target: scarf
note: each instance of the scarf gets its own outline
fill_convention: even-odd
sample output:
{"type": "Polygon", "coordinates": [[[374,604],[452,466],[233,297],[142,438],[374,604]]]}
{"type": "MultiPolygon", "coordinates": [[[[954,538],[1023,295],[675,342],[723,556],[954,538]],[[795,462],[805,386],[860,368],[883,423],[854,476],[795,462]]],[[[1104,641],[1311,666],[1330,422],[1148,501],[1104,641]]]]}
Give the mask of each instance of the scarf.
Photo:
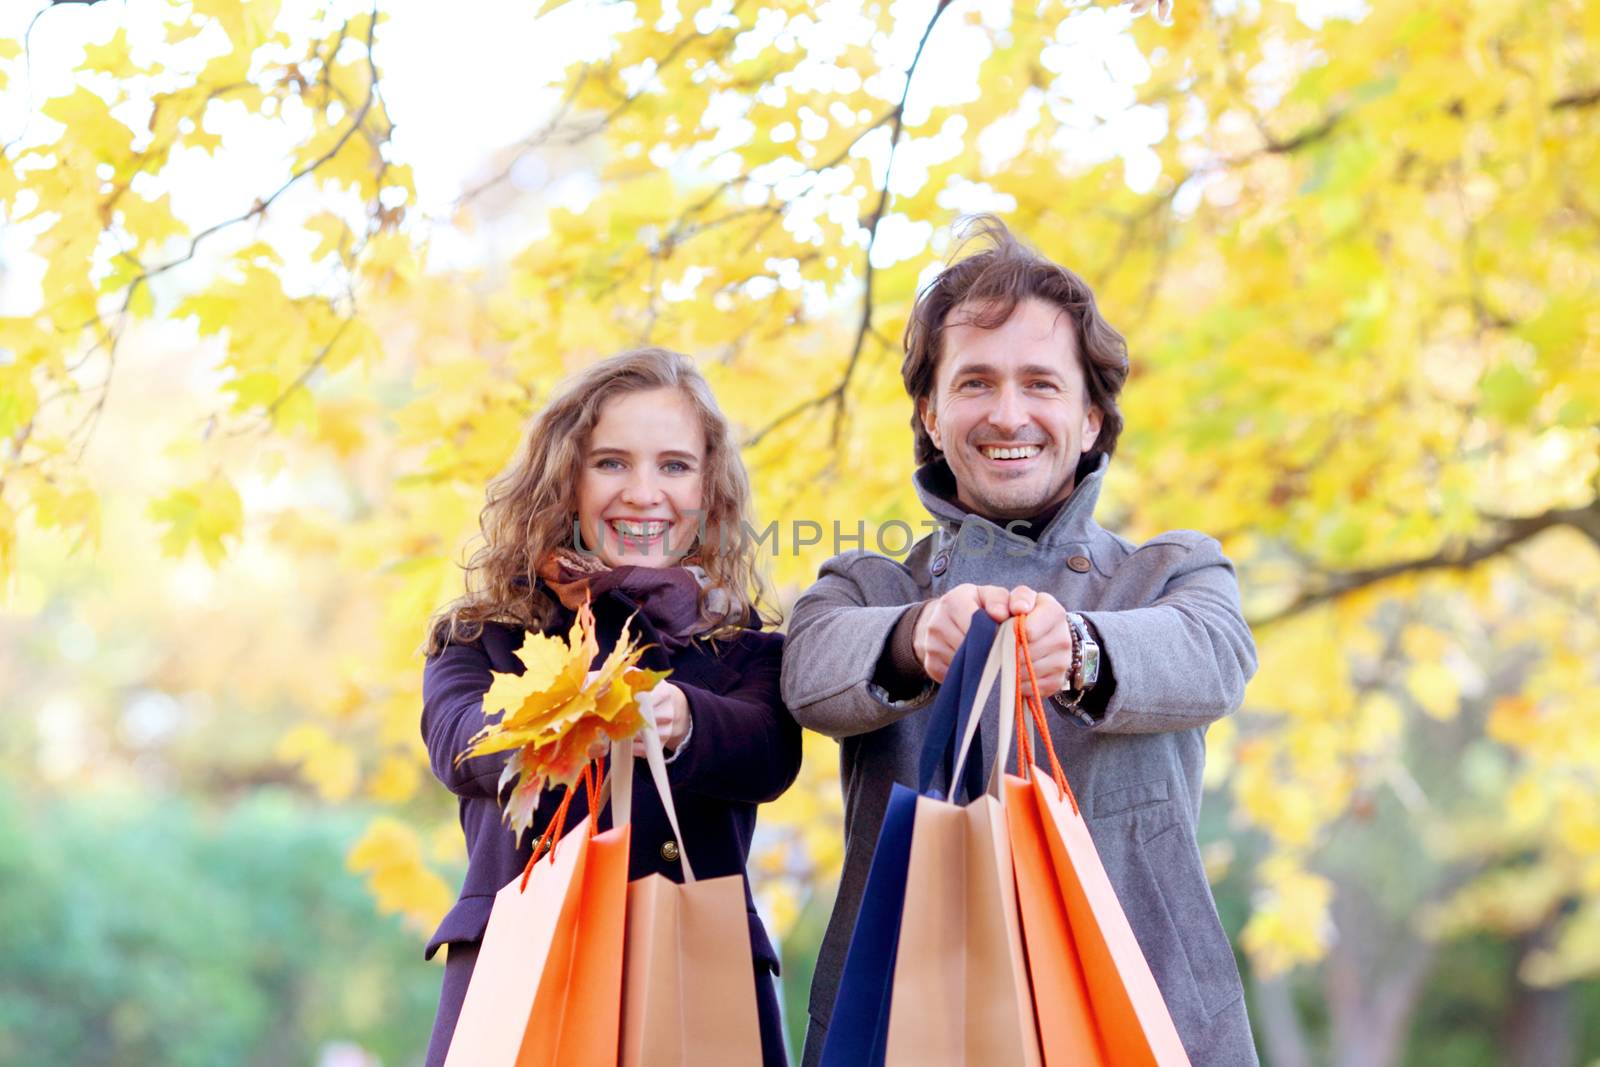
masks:
{"type": "Polygon", "coordinates": [[[713,584],[705,569],[693,564],[672,567],[608,566],[596,556],[581,554],[572,549],[560,548],[547,553],[537,568],[538,577],[544,580],[565,608],[575,611],[586,601],[615,590],[632,599],[657,630],[663,643],[670,652],[687,646],[693,638],[739,616],[739,608],[727,591],[713,584]]]}

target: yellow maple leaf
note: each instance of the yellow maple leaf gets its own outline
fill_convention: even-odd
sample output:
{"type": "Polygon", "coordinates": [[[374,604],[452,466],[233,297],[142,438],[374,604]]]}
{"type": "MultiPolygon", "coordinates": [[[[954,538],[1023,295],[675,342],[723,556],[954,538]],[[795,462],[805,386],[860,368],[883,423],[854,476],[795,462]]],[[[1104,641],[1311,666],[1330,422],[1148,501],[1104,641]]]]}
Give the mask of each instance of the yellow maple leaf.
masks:
{"type": "Polygon", "coordinates": [[[149,515],[168,526],[161,540],[163,551],[168,556],[180,556],[192,544],[198,547],[208,562],[215,568],[229,551],[223,541],[242,536],[243,517],[242,504],[237,492],[229,482],[220,477],[175,491],[149,505],[149,515]]]}
{"type": "Polygon", "coordinates": [[[496,673],[490,688],[482,699],[485,715],[522,710],[533,697],[547,695],[553,699],[559,695],[557,689],[568,655],[568,644],[558,637],[531,632],[516,654],[525,667],[522,674],[496,673]]]}
{"type": "Polygon", "coordinates": [[[638,694],[653,687],[670,673],[636,667],[645,646],[637,645],[626,622],[611,652],[598,669],[589,670],[599,651],[593,613],[587,602],[580,607],[567,637],[530,633],[516,653],[524,668],[521,674],[496,672],[482,702],[485,717],[500,716],[477,733],[456,761],[501,752],[511,752],[500,785],[517,780],[505,807],[506,820],[518,834],[530,825],[540,792],[546,785],[574,785],[587,762],[589,746],[601,740],[623,740],[635,735],[645,723],[638,704],[638,694]]]}

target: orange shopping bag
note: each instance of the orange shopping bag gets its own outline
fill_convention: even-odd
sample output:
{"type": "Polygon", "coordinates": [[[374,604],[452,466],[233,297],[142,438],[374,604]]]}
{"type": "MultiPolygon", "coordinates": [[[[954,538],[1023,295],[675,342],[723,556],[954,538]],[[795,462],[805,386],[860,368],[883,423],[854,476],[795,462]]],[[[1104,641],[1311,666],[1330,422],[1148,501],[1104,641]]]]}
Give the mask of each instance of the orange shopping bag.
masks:
{"type": "Polygon", "coordinates": [[[1017,874],[1017,887],[1046,1067],[1189,1067],[1189,1061],[1162,996],[1115,893],[1058,760],[1047,727],[1024,631],[1011,621],[1017,639],[1008,676],[1002,678],[1002,703],[1015,705],[1020,776],[1005,775],[1008,827],[1017,874]],[[1048,776],[1033,763],[1029,724],[1036,726],[1051,770],[1048,776]],[[1033,684],[1026,695],[1016,683],[1020,664],[1033,684]]]}
{"type": "Polygon", "coordinates": [[[1037,802],[1029,781],[1007,773],[1004,783],[1008,836],[1011,842],[1018,900],[1045,1067],[1112,1067],[1098,1030],[1082,964],[1077,955],[1064,900],[1058,886],[1037,802]]]}
{"type": "Polygon", "coordinates": [[[590,791],[590,813],[568,834],[562,836],[570,790],[545,834],[554,844],[546,861],[537,847],[527,869],[498,892],[446,1060],[446,1067],[596,1067],[615,1067],[617,1060],[629,838],[626,824],[602,833],[593,832],[597,792],[592,764],[581,779],[590,791]]]}

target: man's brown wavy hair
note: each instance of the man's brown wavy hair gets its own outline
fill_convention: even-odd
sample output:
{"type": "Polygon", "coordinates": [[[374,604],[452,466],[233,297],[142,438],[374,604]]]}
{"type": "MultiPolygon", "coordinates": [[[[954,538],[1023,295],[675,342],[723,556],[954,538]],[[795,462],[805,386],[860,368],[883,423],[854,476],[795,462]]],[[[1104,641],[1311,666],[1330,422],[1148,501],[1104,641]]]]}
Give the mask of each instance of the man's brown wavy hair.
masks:
{"type": "Polygon", "coordinates": [[[1085,458],[1090,463],[1113,453],[1124,423],[1116,401],[1130,371],[1125,339],[1101,314],[1090,286],[1073,272],[1049,260],[1019,241],[997,216],[983,214],[966,219],[958,246],[946,268],[919,294],[904,334],[903,384],[913,401],[911,422],[914,433],[915,462],[920,466],[942,456],[923,425],[917,409],[934,388],[944,333],[951,312],[960,309],[963,323],[990,330],[1005,324],[1020,302],[1034,297],[1060,308],[1071,321],[1090,402],[1103,413],[1099,436],[1085,458]],[[982,250],[964,255],[976,243],[982,250]]]}
{"type": "MultiPolygon", "coordinates": [[[[734,602],[755,609],[757,619],[773,620],[758,612],[766,594],[756,563],[756,542],[750,536],[750,487],[735,438],[706,381],[688,357],[661,348],[643,348],[601,360],[569,380],[532,421],[523,444],[508,468],[491,482],[479,521],[481,542],[465,566],[466,593],[436,614],[429,624],[425,652],[431,657],[447,644],[476,641],[486,621],[507,622],[538,631],[551,624],[560,608],[535,579],[537,565],[552,549],[573,548],[578,485],[592,432],[607,401],[624,393],[676,388],[697,412],[706,438],[700,544],[682,560],[703,567],[715,588],[725,590],[734,602]]],[[[742,628],[742,612],[712,630],[711,637],[728,636],[742,628]]]]}

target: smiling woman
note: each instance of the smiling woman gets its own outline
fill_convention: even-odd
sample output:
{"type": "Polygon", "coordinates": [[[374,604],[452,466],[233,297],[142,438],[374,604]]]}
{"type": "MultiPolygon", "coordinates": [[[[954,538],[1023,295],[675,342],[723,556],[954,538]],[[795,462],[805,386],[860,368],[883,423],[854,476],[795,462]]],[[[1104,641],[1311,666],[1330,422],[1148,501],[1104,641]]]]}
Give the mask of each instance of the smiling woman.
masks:
{"type": "Polygon", "coordinates": [[[578,515],[583,548],[594,552],[608,565],[664,566],[684,556],[694,544],[703,512],[703,470],[706,458],[706,433],[692,402],[679,390],[660,388],[620,395],[605,406],[593,429],[578,488],[578,515]]]}
{"type": "MultiPolygon", "coordinates": [[[[596,561],[605,566],[663,566],[678,560],[704,569],[707,588],[756,605],[764,592],[748,536],[750,486],[727,423],[705,381],[687,357],[660,349],[641,349],[595,363],[558,392],[532,422],[522,449],[504,473],[490,484],[480,520],[481,544],[467,562],[467,592],[437,616],[430,628],[428,650],[436,653],[444,640],[473,640],[488,619],[542,629],[561,608],[556,599],[531,578],[550,568],[553,554],[596,561]]],[[[715,630],[731,634],[743,626],[743,617],[720,620],[715,630]]]]}
{"type": "MultiPolygon", "coordinates": [[[[429,943],[429,954],[448,944],[446,972],[427,1063],[440,1065],[449,1051],[497,891],[522,874],[540,834],[562,820],[555,795],[546,793],[533,817],[531,838],[519,839],[500,824],[500,798],[506,753],[459,759],[489,711],[485,698],[495,673],[522,675],[525,634],[565,632],[579,613],[592,609],[598,649],[590,667],[602,664],[626,630],[646,646],[639,665],[671,674],[651,691],[656,727],[665,748],[676,823],[645,780],[635,784],[628,869],[634,880],[656,872],[678,882],[690,871],[701,879],[745,873],[758,804],[775,799],[793,782],[801,764],[800,731],[778,694],[783,636],[764,632],[753,540],[746,535],[749,485],[733,436],[706,383],[687,356],[647,348],[600,361],[559,390],[534,420],[508,471],[490,485],[480,522],[484,543],[468,562],[466,594],[437,615],[430,626],[421,728],[435,774],[458,798],[470,864],[460,895],[429,943]]],[[[745,882],[754,985],[749,1035],[759,1030],[764,1064],[786,1062],[773,977],[778,961],[745,882]]],[[[585,796],[569,793],[559,806],[571,828],[590,814],[585,796]]]]}

